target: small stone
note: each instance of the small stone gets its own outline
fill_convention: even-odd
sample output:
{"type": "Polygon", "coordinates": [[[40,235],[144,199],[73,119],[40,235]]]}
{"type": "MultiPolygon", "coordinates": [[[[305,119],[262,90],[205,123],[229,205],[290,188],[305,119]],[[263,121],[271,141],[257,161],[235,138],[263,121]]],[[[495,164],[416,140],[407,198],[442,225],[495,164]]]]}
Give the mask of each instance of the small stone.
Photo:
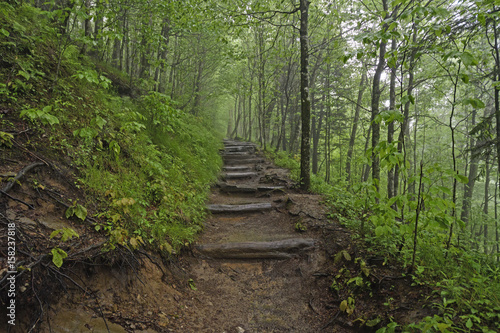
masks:
{"type": "Polygon", "coordinates": [[[237,333],[243,333],[246,331],[241,327],[237,327],[237,333]]]}
{"type": "Polygon", "coordinates": [[[36,222],[30,219],[25,217],[21,217],[20,219],[19,217],[19,222],[27,225],[36,225],[36,222]]]}
{"type": "Polygon", "coordinates": [[[14,210],[10,209],[7,209],[6,211],[6,215],[8,219],[13,220],[16,218],[16,214],[14,210]]]}
{"type": "Polygon", "coordinates": [[[151,316],[152,314],[153,316],[153,312],[152,311],[148,311],[147,314],[151,316]]]}

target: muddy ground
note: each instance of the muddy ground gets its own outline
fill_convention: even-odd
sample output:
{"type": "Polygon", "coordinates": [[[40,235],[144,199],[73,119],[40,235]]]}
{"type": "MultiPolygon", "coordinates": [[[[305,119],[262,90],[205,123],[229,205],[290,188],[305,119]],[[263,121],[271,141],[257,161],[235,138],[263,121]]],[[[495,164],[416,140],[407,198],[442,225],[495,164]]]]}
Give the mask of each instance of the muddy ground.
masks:
{"type": "MultiPolygon", "coordinates": [[[[33,210],[23,203],[2,197],[0,204],[2,227],[0,280],[6,279],[5,226],[8,221],[15,221],[24,238],[18,248],[31,251],[25,261],[33,266],[19,275],[17,282],[18,301],[17,326],[9,326],[11,332],[238,332],[372,332],[393,320],[403,323],[414,321],[433,312],[422,306],[429,291],[413,284],[412,278],[401,276],[402,270],[389,258],[373,254],[351,240],[351,232],[328,218],[320,196],[299,191],[288,177],[288,171],[275,166],[252,148],[241,149],[249,154],[237,162],[238,154],[225,158],[229,169],[223,173],[219,184],[214,186],[208,205],[226,205],[271,204],[270,208],[248,212],[214,213],[209,216],[197,242],[177,256],[167,259],[143,250],[133,252],[123,248],[104,256],[98,247],[105,240],[89,227],[77,221],[63,219],[65,208],[62,198],[69,196],[76,198],[83,195],[60,175],[71,170],[56,170],[44,164],[31,170],[25,181],[8,192],[14,197],[37,207],[33,210]],[[62,225],[68,225],[84,236],[73,245],[81,249],[59,270],[53,267],[45,251],[53,245],[47,236],[62,225]],[[313,246],[267,250],[247,251],[248,246],[273,246],[285,240],[312,242],[313,246]],[[231,257],[232,250],[226,253],[222,244],[239,244],[242,248],[240,258],[231,257]],[[203,249],[207,247],[223,247],[215,257],[203,249]],[[229,176],[239,172],[254,173],[242,178],[229,176]],[[243,167],[246,171],[234,171],[236,167],[243,167]],[[236,187],[245,188],[242,194],[236,187]],[[32,185],[38,182],[43,188],[32,185]]],[[[2,173],[15,172],[36,159],[18,160],[12,156],[1,168],[2,173]]],[[[5,289],[1,289],[0,332],[7,331],[2,321],[6,316],[5,289]]],[[[239,146],[234,142],[226,142],[226,146],[239,146]]]]}

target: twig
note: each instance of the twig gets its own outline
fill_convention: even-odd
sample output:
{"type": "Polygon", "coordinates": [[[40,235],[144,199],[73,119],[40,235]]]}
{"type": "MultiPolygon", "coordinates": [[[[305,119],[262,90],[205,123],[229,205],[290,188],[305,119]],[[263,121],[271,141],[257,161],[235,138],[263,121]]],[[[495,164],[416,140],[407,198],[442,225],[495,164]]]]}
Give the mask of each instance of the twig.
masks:
{"type": "Polygon", "coordinates": [[[327,328],[335,322],[341,311],[337,311],[336,315],[324,326],[321,329],[322,331],[327,328]]]}
{"type": "Polygon", "coordinates": [[[1,193],[13,200],[21,203],[34,210],[35,208],[34,206],[25,202],[24,201],[14,197],[5,192],[6,191],[0,190],[0,194],[1,193]]]}
{"type": "Polygon", "coordinates": [[[46,164],[38,161],[27,166],[20,171],[18,173],[14,178],[13,180],[9,181],[9,182],[5,187],[1,189],[3,193],[4,192],[8,192],[19,179],[23,177],[25,173],[38,166],[41,166],[46,164]]]}

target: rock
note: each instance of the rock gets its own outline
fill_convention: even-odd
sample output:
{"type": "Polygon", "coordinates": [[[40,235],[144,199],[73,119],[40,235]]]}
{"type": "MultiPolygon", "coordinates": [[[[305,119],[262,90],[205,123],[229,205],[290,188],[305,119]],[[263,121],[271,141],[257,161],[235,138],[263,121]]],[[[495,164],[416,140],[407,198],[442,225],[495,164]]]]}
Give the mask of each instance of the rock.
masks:
{"type": "Polygon", "coordinates": [[[243,333],[246,331],[241,327],[237,327],[237,333],[243,333]]]}
{"type": "Polygon", "coordinates": [[[16,218],[16,214],[14,210],[10,209],[7,209],[6,212],[6,217],[11,220],[14,220],[16,218]]]}
{"type": "Polygon", "coordinates": [[[36,222],[30,219],[25,217],[21,217],[20,219],[19,217],[19,222],[23,224],[30,225],[36,226],[36,222]]]}

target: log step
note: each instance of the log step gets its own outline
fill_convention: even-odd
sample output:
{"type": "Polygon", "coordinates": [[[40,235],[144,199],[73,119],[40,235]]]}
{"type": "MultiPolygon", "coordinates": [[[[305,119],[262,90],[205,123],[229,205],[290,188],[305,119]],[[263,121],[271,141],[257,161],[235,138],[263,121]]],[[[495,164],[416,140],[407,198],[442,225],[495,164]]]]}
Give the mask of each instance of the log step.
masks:
{"type": "Polygon", "coordinates": [[[228,155],[226,154],[222,155],[222,156],[225,161],[234,160],[241,160],[243,161],[255,159],[257,157],[254,155],[247,154],[241,155],[234,155],[230,154],[228,155]]]}
{"type": "Polygon", "coordinates": [[[266,210],[270,210],[272,207],[271,203],[255,203],[251,204],[237,205],[233,205],[215,204],[207,205],[208,210],[212,213],[223,213],[244,212],[261,211],[266,210]]]}
{"type": "Polygon", "coordinates": [[[224,140],[224,145],[227,146],[247,146],[256,147],[256,144],[250,142],[246,142],[230,140],[224,140]]]}
{"type": "Polygon", "coordinates": [[[241,158],[239,159],[226,159],[225,162],[226,165],[244,165],[253,164],[262,163],[265,161],[261,158],[242,159],[241,158]]]}
{"type": "Polygon", "coordinates": [[[223,171],[236,172],[240,172],[251,171],[252,168],[249,166],[227,166],[223,168],[225,170],[223,171]]]}
{"type": "Polygon", "coordinates": [[[196,248],[202,255],[213,258],[236,259],[284,259],[292,257],[302,251],[306,251],[313,248],[315,244],[314,239],[295,238],[277,241],[265,242],[243,242],[237,243],[209,244],[197,245],[196,248]]]}
{"type": "Polygon", "coordinates": [[[241,179],[254,177],[258,175],[258,173],[256,172],[232,172],[230,173],[225,173],[223,176],[224,179],[241,179]]]}
{"type": "Polygon", "coordinates": [[[253,146],[247,146],[231,145],[227,145],[229,146],[225,146],[224,151],[229,152],[253,152],[255,151],[255,147],[253,146]]]}
{"type": "Polygon", "coordinates": [[[244,151],[225,151],[221,154],[223,157],[228,156],[254,156],[256,155],[252,155],[250,152],[244,151]]]}
{"type": "Polygon", "coordinates": [[[282,190],[286,188],[285,186],[262,186],[252,187],[250,186],[232,185],[224,183],[219,183],[218,185],[221,189],[222,192],[231,193],[250,193],[261,192],[277,190],[282,190]]]}

